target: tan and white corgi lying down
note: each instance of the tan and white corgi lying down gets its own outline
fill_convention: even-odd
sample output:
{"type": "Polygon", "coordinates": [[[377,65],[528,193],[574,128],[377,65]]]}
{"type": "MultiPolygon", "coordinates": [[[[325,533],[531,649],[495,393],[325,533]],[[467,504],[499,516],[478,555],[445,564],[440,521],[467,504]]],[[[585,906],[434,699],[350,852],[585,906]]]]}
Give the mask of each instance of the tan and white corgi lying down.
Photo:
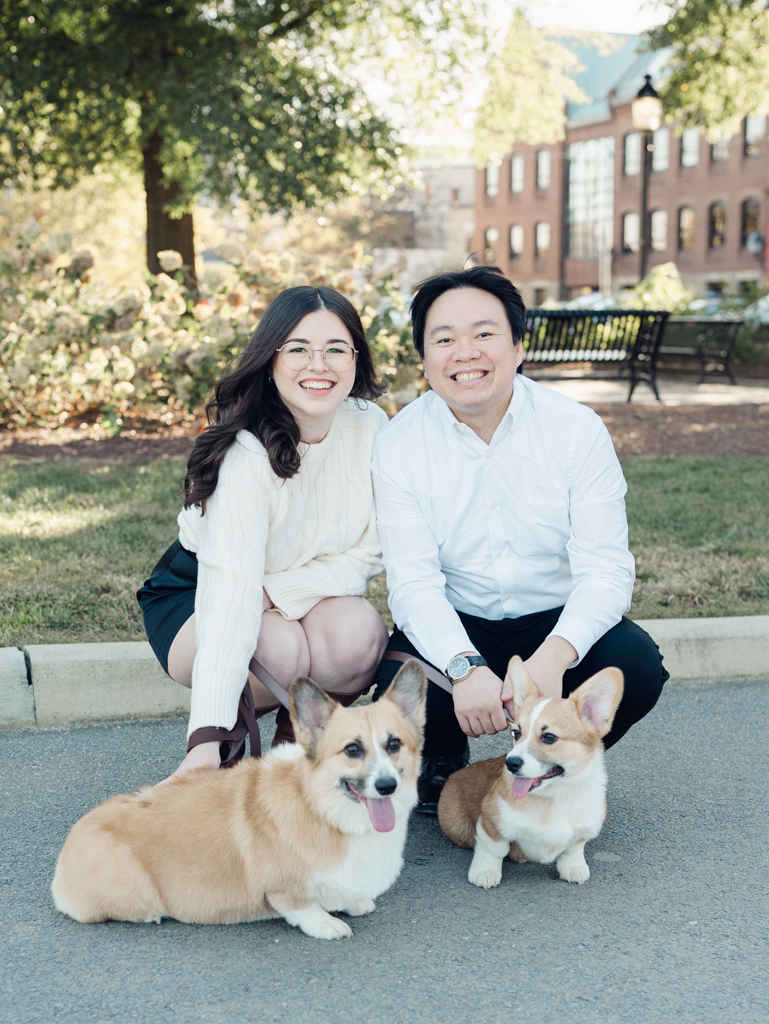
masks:
{"type": "Polygon", "coordinates": [[[624,689],[621,670],[609,667],[587,680],[567,698],[544,698],[517,655],[510,660],[508,671],[514,689],[515,721],[511,728],[515,744],[508,755],[474,763],[449,777],[438,804],[439,823],[444,833],[458,845],[475,850],[468,876],[470,883],[486,889],[500,884],[504,856],[516,862],[556,863],[560,879],[583,884],[591,875],[584,856],[584,843],[598,835],[606,815],[606,783],[602,738],[609,732],[624,689]]]}
{"type": "Polygon", "coordinates": [[[375,704],[344,709],[307,678],[296,678],[291,687],[291,715],[298,743],[280,746],[259,760],[249,758],[230,770],[197,769],[166,785],[110,799],[81,818],[71,829],[58,859],[52,890],[57,909],[84,923],[118,920],[157,922],[166,915],[187,923],[222,924],[281,917],[311,937],[333,939],[352,935],[349,925],[328,912],[340,911],[353,916],[373,912],[375,899],[392,885],[401,871],[408,816],[416,801],[425,711],[426,678],[419,664],[406,663],[384,696],[375,704]]]}

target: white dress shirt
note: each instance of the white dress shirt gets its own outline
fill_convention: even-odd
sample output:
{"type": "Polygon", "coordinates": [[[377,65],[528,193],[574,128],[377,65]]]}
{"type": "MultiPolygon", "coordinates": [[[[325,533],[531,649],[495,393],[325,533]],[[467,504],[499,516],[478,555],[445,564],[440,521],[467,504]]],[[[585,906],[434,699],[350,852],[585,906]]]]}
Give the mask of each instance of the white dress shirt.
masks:
{"type": "Polygon", "coordinates": [[[600,418],[590,409],[518,374],[509,407],[488,445],[457,419],[436,392],[428,392],[399,413],[377,436],[372,467],[379,532],[393,618],[424,658],[443,671],[454,655],[474,648],[456,612],[461,611],[493,621],[565,606],[551,634],[569,640],[581,660],[596,641],[619,620],[630,605],[634,581],[634,560],[629,551],[624,497],[627,488],[609,433],[600,418]]]}

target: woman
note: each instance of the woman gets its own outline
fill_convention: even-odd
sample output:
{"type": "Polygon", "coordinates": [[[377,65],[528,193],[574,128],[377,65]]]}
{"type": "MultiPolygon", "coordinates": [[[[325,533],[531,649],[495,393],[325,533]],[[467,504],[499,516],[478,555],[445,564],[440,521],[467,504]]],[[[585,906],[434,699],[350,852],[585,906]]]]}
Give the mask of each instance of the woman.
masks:
{"type": "MultiPolygon", "coordinates": [[[[382,393],[358,315],[349,301],[333,289],[302,286],[286,290],[269,305],[235,367],[224,374],[207,409],[210,425],[198,438],[188,464],[179,535],[138,594],[148,638],[162,666],[175,681],[192,688],[189,737],[206,728],[234,728],[239,700],[248,677],[257,716],[277,706],[276,699],[248,669],[252,656],[286,688],[297,675],[309,675],[328,692],[347,703],[368,689],[387,642],[386,626],[364,596],[368,581],[381,571],[370,470],[373,442],[387,415],[371,401],[382,393]]],[[[192,746],[175,775],[203,765],[220,766],[220,744],[217,740],[192,746]]],[[[279,709],[277,741],[293,739],[288,713],[279,709]]]]}

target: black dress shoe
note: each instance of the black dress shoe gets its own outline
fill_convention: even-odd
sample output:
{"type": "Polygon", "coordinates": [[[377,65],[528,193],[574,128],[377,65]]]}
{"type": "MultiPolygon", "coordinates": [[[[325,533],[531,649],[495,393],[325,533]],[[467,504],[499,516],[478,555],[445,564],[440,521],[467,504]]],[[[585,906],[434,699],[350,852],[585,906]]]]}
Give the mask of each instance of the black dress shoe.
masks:
{"type": "Polygon", "coordinates": [[[437,812],[437,807],[441,792],[449,776],[469,764],[469,743],[462,754],[450,756],[441,755],[424,759],[417,785],[418,795],[418,802],[415,809],[418,813],[435,816],[437,812]]]}

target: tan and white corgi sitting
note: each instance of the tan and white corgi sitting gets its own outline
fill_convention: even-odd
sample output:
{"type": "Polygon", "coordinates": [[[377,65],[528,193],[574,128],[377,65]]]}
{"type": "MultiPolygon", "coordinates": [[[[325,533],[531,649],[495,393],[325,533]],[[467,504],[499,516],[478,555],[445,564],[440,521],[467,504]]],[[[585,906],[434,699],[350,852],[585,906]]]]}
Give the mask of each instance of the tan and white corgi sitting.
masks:
{"type": "Polygon", "coordinates": [[[504,856],[516,862],[556,863],[560,879],[583,884],[591,875],[584,856],[584,843],[598,835],[606,815],[606,783],[602,738],[609,732],[624,689],[621,670],[609,667],[587,680],[567,698],[545,698],[528,674],[519,656],[514,656],[507,671],[514,691],[515,720],[511,726],[515,746],[508,755],[474,763],[449,777],[438,804],[439,823],[444,833],[460,847],[475,848],[467,879],[484,890],[500,884],[504,856]]]}
{"type": "Polygon", "coordinates": [[[348,925],[328,912],[362,915],[375,910],[374,899],[390,887],[401,871],[408,816],[416,801],[425,711],[426,678],[418,663],[405,664],[382,699],[374,704],[344,709],[307,678],[296,678],[290,689],[292,719],[298,743],[280,746],[259,760],[249,758],[230,770],[196,769],[170,784],[110,799],[81,818],[71,829],[58,859],[52,890],[57,909],[84,923],[118,920],[157,922],[166,915],[187,923],[222,924],[281,917],[311,937],[331,939],[353,935],[348,925]]]}

